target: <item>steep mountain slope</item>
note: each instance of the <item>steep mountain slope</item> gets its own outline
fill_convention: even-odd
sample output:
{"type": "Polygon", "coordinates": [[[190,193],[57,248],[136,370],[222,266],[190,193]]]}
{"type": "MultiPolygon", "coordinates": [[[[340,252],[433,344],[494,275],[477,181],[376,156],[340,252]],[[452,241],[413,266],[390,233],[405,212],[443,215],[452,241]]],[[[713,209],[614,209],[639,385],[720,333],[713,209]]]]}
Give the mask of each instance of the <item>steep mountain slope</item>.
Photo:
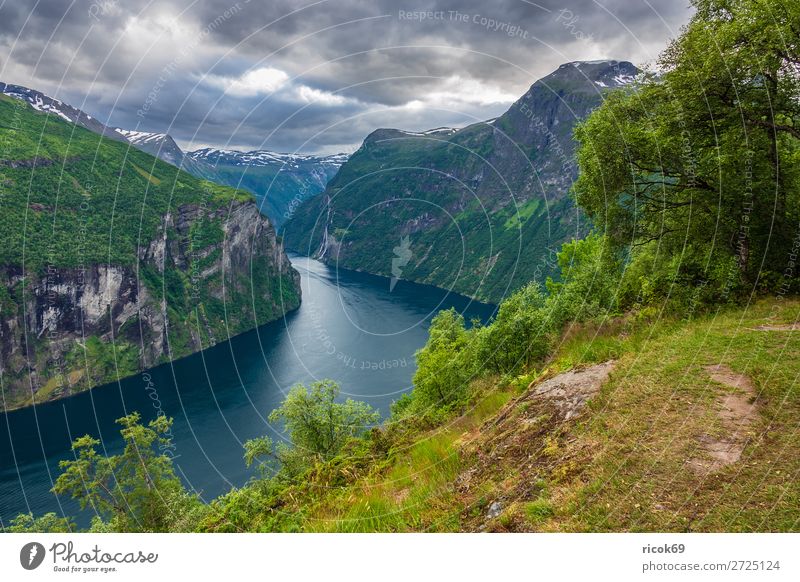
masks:
{"type": "Polygon", "coordinates": [[[0,361],[3,407],[7,409],[65,396],[196,351],[278,317],[299,305],[299,275],[292,269],[272,226],[259,212],[250,194],[201,180],[144,153],[66,122],[57,112],[40,113],[20,101],[0,96],[0,361]]]}
{"type": "Polygon", "coordinates": [[[371,133],[328,185],[324,194],[305,203],[284,227],[287,247],[348,268],[432,284],[496,303],[512,290],[531,280],[541,280],[553,271],[553,254],[564,240],[582,233],[586,229],[568,194],[576,173],[572,127],[601,102],[604,92],[631,84],[639,70],[630,63],[613,61],[567,63],[538,82],[500,118],[455,130],[445,128],[415,133],[383,128],[371,133]]]}
{"type": "Polygon", "coordinates": [[[198,177],[236,188],[243,188],[256,195],[259,208],[268,216],[275,227],[279,228],[295,211],[302,202],[322,192],[328,182],[347,158],[346,154],[323,156],[279,153],[263,150],[245,152],[207,148],[185,153],[169,134],[109,127],[82,111],[38,91],[17,85],[0,84],[0,93],[26,102],[39,111],[50,113],[106,137],[129,143],[137,148],[198,177]]]}
{"type": "Polygon", "coordinates": [[[208,148],[187,153],[184,163],[190,172],[222,184],[246,189],[256,195],[261,209],[278,228],[291,217],[303,202],[321,193],[327,184],[347,158],[346,153],[324,156],[278,153],[262,150],[243,152],[208,148]]]}
{"type": "Polygon", "coordinates": [[[127,141],[139,149],[164,161],[189,172],[188,168],[183,166],[185,159],[184,153],[171,136],[164,133],[157,133],[128,130],[117,128],[117,131],[125,137],[127,141]]]}
{"type": "Polygon", "coordinates": [[[52,98],[38,91],[17,85],[8,84],[0,82],[0,94],[24,101],[38,111],[54,114],[62,119],[99,134],[120,141],[127,141],[126,137],[117,129],[109,127],[86,113],[72,106],[57,99],[52,98]]]}

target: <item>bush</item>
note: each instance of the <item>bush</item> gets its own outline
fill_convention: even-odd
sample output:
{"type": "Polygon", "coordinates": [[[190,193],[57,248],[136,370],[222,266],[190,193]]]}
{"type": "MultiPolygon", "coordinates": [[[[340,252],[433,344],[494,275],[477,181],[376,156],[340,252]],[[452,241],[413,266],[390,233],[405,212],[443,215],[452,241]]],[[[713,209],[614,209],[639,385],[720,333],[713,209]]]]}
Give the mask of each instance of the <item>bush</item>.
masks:
{"type": "Polygon", "coordinates": [[[725,252],[711,253],[698,246],[687,245],[681,255],[665,255],[654,243],[646,246],[636,248],[626,268],[620,284],[621,304],[628,309],[650,306],[661,306],[674,313],[682,313],[689,316],[705,307],[733,301],[741,295],[744,287],[742,275],[735,258],[725,252]]]}
{"type": "Polygon", "coordinates": [[[301,383],[292,388],[283,404],[269,415],[270,422],[283,424],[292,444],[280,443],[275,447],[271,438],[264,436],[245,442],[245,460],[248,465],[257,464],[263,476],[269,469],[270,461],[280,462],[281,477],[295,477],[319,462],[329,461],[342,451],[347,442],[359,436],[380,419],[379,413],[364,402],[348,399],[343,402],[336,402],[340,389],[337,383],[331,380],[315,381],[308,389],[301,383]]]}
{"type": "Polygon", "coordinates": [[[533,363],[543,360],[549,353],[551,348],[554,323],[545,305],[545,298],[538,283],[530,283],[501,303],[496,318],[491,325],[477,330],[478,338],[478,359],[485,367],[487,371],[509,374],[524,370],[533,363]]]}
{"type": "Polygon", "coordinates": [[[548,277],[546,285],[549,293],[548,308],[556,326],[561,326],[572,321],[581,321],[604,316],[617,310],[619,302],[618,296],[621,273],[621,261],[610,245],[606,237],[593,232],[584,239],[564,243],[558,255],[560,278],[559,283],[548,277]]]}
{"type": "Polygon", "coordinates": [[[47,533],[67,533],[76,531],[76,526],[69,518],[56,516],[58,514],[51,512],[35,519],[32,513],[22,514],[12,520],[7,530],[10,533],[24,533],[28,532],[47,533]]]}
{"type": "Polygon", "coordinates": [[[402,399],[395,404],[394,409],[406,413],[424,414],[428,415],[453,410],[466,402],[469,382],[479,370],[479,362],[476,356],[474,331],[466,331],[464,317],[451,308],[436,315],[432,321],[427,344],[417,352],[417,370],[413,378],[414,390],[410,401],[402,399]]]}

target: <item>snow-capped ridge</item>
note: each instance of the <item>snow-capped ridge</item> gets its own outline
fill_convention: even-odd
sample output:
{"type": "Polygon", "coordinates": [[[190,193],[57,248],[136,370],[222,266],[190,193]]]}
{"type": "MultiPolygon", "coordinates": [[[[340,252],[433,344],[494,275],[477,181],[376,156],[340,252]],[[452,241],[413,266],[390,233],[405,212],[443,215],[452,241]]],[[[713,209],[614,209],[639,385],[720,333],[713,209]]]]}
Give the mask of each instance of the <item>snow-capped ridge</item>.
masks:
{"type": "Polygon", "coordinates": [[[222,164],[240,166],[253,166],[286,165],[296,169],[302,164],[326,164],[340,166],[346,161],[349,155],[342,153],[325,156],[321,156],[309,154],[283,153],[261,150],[242,151],[229,149],[213,148],[204,148],[186,153],[186,156],[194,160],[212,164],[222,164]]]}
{"type": "Polygon", "coordinates": [[[129,142],[136,145],[146,143],[156,142],[165,140],[168,136],[168,134],[162,133],[147,132],[132,130],[128,130],[120,128],[115,128],[118,132],[126,137],[129,142]]]}

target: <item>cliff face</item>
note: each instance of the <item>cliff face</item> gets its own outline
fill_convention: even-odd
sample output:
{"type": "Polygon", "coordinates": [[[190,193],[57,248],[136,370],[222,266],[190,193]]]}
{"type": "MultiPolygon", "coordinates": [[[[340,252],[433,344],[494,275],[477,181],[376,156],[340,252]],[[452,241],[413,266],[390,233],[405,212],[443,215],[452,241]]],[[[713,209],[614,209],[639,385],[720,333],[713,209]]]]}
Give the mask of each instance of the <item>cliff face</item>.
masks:
{"type": "Polygon", "coordinates": [[[563,241],[583,233],[585,226],[568,193],[577,174],[572,128],[602,102],[604,92],[630,84],[638,71],[631,63],[614,61],[568,63],[537,82],[501,117],[460,129],[442,128],[418,133],[383,128],[370,134],[329,183],[324,194],[306,202],[283,228],[287,247],[348,268],[389,276],[396,258],[405,263],[399,278],[431,284],[495,303],[526,282],[543,279],[555,270],[554,256],[563,241]]]}
{"type": "Polygon", "coordinates": [[[155,238],[139,249],[139,259],[135,265],[92,264],[70,268],[49,267],[39,273],[24,273],[20,267],[0,266],[0,285],[8,291],[0,311],[0,358],[4,380],[5,405],[7,409],[65,396],[117,378],[114,363],[115,355],[121,377],[203,349],[227,338],[225,322],[211,319],[214,304],[223,304],[229,308],[227,328],[232,336],[275,318],[299,306],[299,275],[290,265],[271,225],[252,202],[237,202],[230,207],[211,210],[188,204],[165,216],[155,238]],[[191,232],[203,222],[219,223],[224,231],[224,240],[203,246],[192,243],[191,232]],[[186,316],[174,300],[174,289],[162,289],[158,281],[174,284],[165,272],[182,281],[184,298],[196,303],[186,316]],[[258,308],[249,308],[251,295],[258,308]]]}
{"type": "Polygon", "coordinates": [[[278,318],[300,304],[299,276],[290,264],[270,222],[258,210],[252,195],[196,178],[145,153],[62,120],[58,115],[39,112],[21,102],[0,95],[0,388],[0,407],[10,409],[73,394],[194,352],[278,318]]]}

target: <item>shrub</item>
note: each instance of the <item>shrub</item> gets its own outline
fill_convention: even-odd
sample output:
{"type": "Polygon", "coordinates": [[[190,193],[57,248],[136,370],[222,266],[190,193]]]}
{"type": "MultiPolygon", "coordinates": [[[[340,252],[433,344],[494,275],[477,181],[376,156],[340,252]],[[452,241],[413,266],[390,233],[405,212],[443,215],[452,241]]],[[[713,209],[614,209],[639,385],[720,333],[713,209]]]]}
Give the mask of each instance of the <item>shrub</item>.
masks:
{"type": "Polygon", "coordinates": [[[531,363],[543,360],[549,353],[552,341],[553,322],[545,306],[545,298],[538,283],[530,283],[501,303],[496,319],[488,326],[477,330],[478,338],[478,359],[487,370],[504,374],[513,373],[527,368],[531,363]]]}
{"type": "Polygon", "coordinates": [[[465,402],[468,395],[468,384],[479,369],[475,351],[474,332],[466,331],[464,317],[451,308],[438,314],[432,321],[427,344],[417,352],[417,370],[413,379],[413,402],[401,400],[394,408],[401,411],[428,414],[434,414],[438,411],[452,410],[465,402]]]}

